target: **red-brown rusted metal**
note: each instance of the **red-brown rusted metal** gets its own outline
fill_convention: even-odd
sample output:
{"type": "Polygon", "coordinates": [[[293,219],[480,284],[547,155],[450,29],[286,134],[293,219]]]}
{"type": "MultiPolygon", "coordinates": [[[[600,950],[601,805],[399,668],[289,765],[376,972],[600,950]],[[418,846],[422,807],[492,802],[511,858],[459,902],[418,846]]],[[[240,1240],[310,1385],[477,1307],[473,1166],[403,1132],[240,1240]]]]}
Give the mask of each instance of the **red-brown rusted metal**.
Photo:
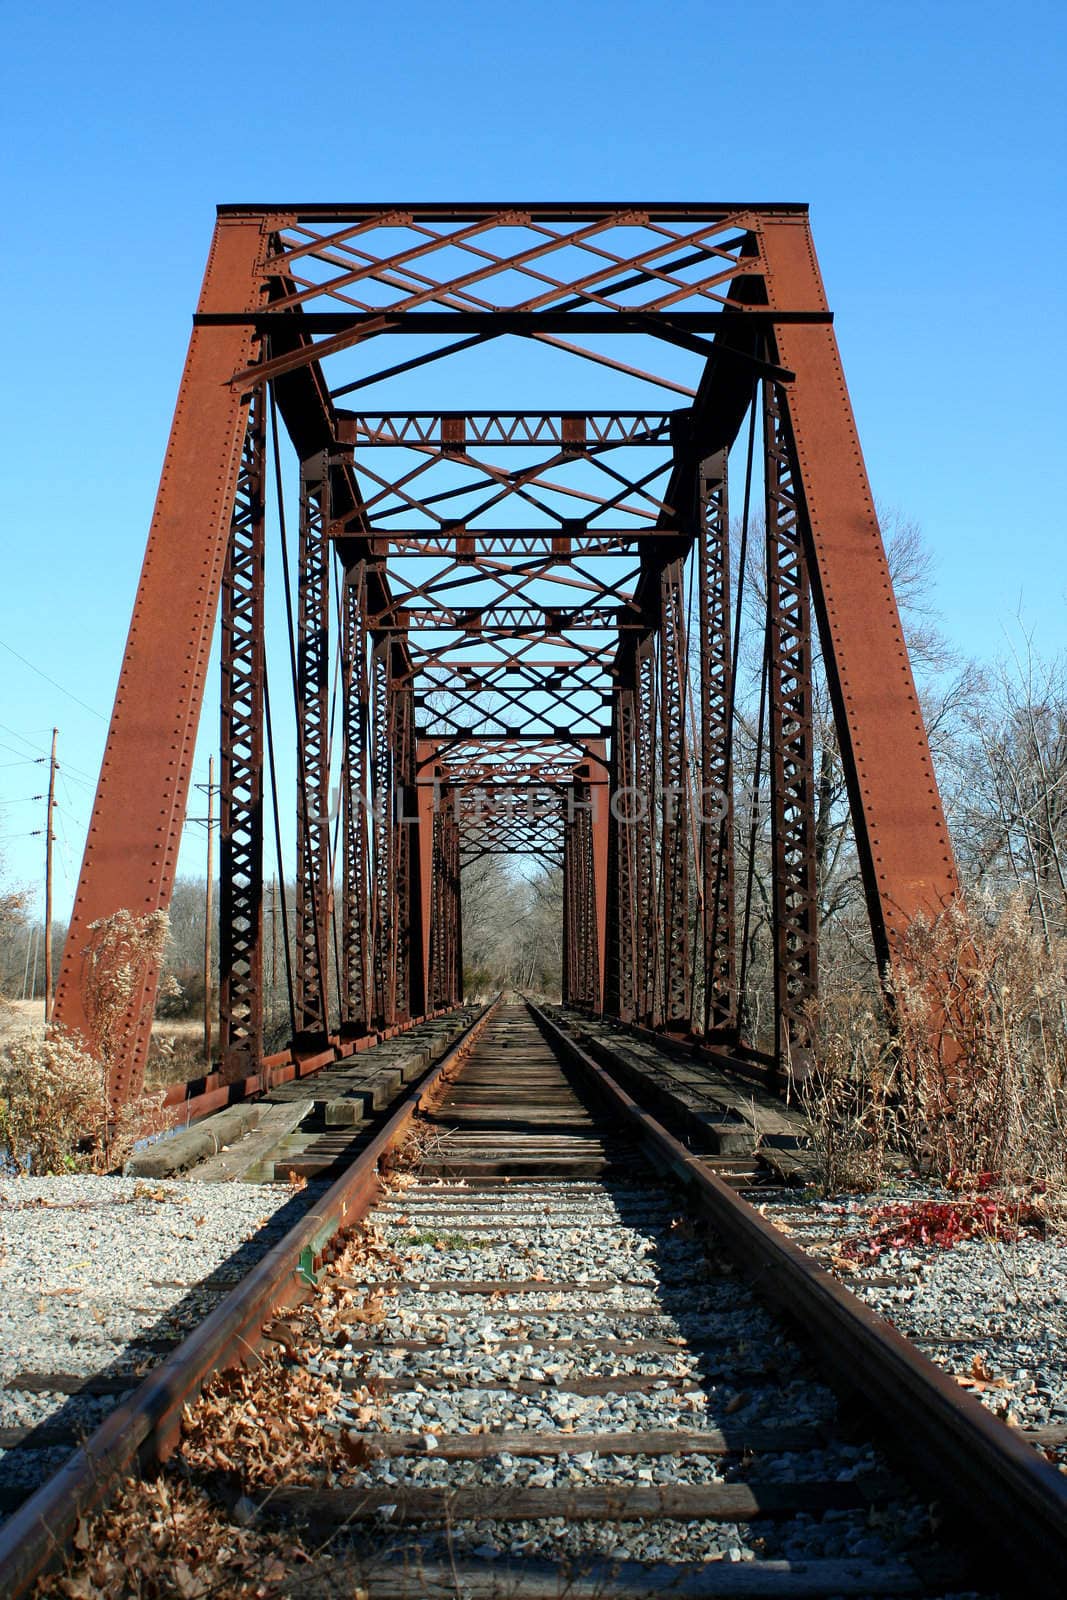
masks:
{"type": "Polygon", "coordinates": [[[767,642],[769,755],[770,759],[772,892],[774,916],[774,1000],[775,1058],[782,1062],[805,1032],[805,1007],[816,995],[819,918],[816,884],[811,605],[805,545],[806,518],[793,464],[794,458],[780,396],[775,386],[764,381],[765,509],[767,601],[767,642]]]}
{"type": "Polygon", "coordinates": [[[266,421],[264,392],[259,387],[249,395],[247,426],[222,589],[220,775],[219,1045],[223,1081],[230,1083],[256,1072],[263,1053],[263,909],[265,514],[266,421]]]}
{"type": "MultiPolygon", "coordinates": [[[[149,546],[58,1002],[60,1020],[84,1018],[78,963],[91,917],[166,904],[180,829],[206,647],[232,518],[231,562],[248,561],[244,495],[233,513],[246,410],[277,409],[300,476],[299,596],[294,624],[298,739],[296,1029],[309,1038],[363,1034],[457,998],[461,988],[460,884],[463,866],[487,855],[521,857],[564,872],[564,990],[571,999],[640,1022],[743,1047],[734,797],[754,777],[737,766],[739,587],[746,581],[729,530],[730,450],[764,386],[766,447],[756,462],[768,505],[766,670],[777,1057],[784,1057],[815,984],[817,914],[811,810],[811,613],[819,625],[878,955],[918,908],[935,909],[955,886],[952,860],[804,206],[627,204],[222,207],[149,546]],[[564,408],[395,411],[383,386],[498,339],[558,364],[564,408]],[[337,592],[338,661],[329,644],[337,592]]],[[[264,869],[255,813],[255,650],[265,651],[263,588],[245,591],[236,565],[227,600],[224,807],[235,843],[224,861],[224,1052],[234,1073],[257,1050],[256,887],[264,869]]],[[[112,1087],[119,1098],[138,1083],[146,1039],[143,1027],[112,1087]]],[[[750,442],[743,503],[754,493],[750,442]]]]}
{"type": "MultiPolygon", "coordinates": [[[[890,958],[893,941],[919,910],[935,914],[959,889],[954,859],[874,505],[833,329],[829,324],[788,324],[774,321],[777,358],[796,375],[786,401],[811,532],[811,575],[823,655],[843,758],[873,934],[881,960],[890,958]]],[[[807,219],[760,217],[755,227],[768,305],[775,311],[798,304],[825,309],[826,300],[807,219]]]]}
{"type": "MultiPolygon", "coordinates": [[[[245,368],[257,350],[253,328],[244,325],[196,328],[191,337],[142,569],[57,988],[54,1021],[76,1031],[90,1031],[85,961],[92,923],[125,908],[139,915],[169,906],[188,791],[204,683],[241,459],[246,407],[225,381],[235,368],[245,368]]],[[[199,303],[200,312],[255,308],[259,300],[269,224],[263,216],[220,221],[211,247],[199,303]]],[[[158,974],[150,971],[130,1007],[128,1044],[113,1063],[109,1091],[115,1103],[139,1092],[142,1081],[158,974]]]]}
{"type": "Polygon", "coordinates": [[[703,928],[703,1034],[728,1039],[734,1035],[737,1022],[736,928],[734,849],[733,761],[733,717],[734,695],[731,614],[730,538],[727,452],[720,450],[700,465],[697,550],[699,601],[700,726],[700,858],[703,928]]]}
{"type": "Polygon", "coordinates": [[[340,892],[342,904],[342,980],[341,1023],[344,1030],[360,1037],[370,1029],[372,1015],[371,982],[372,935],[370,906],[368,814],[370,794],[368,756],[370,733],[370,686],[367,633],[365,623],[366,562],[359,561],[342,587],[343,659],[342,866],[340,892]]]}
{"type": "Polygon", "coordinates": [[[330,672],[330,550],[327,535],[330,518],[330,463],[325,449],[301,463],[296,683],[297,757],[296,997],[298,1031],[315,1038],[329,1033],[330,902],[331,894],[329,827],[330,798],[329,771],[330,672]]]}

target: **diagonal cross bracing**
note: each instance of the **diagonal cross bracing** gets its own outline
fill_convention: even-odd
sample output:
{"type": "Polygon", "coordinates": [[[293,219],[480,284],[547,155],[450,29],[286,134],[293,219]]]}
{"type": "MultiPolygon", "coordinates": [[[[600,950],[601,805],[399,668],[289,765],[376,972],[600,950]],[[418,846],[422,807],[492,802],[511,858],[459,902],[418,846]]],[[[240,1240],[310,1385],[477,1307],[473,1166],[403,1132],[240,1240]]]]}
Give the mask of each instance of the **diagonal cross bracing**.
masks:
{"type": "MultiPolygon", "coordinates": [[[[295,473],[300,510],[292,661],[297,729],[294,1011],[301,1041],[381,1030],[455,1001],[462,990],[462,865],[492,854],[562,867],[566,992],[573,1001],[683,1034],[703,1034],[781,1061],[797,1046],[817,966],[811,715],[812,628],[819,630],[876,950],[884,962],[914,911],[935,909],[955,888],[954,868],[805,209],[795,204],[553,204],[231,205],[220,209],[123,670],[56,1008],[60,1021],[89,1024],[82,966],[91,923],[123,906],[165,906],[170,892],[212,618],[223,588],[224,686],[223,1050],[230,1072],[260,1051],[264,993],[258,932],[263,865],[263,703],[269,662],[280,685],[286,662],[268,637],[263,527],[282,521],[295,473]],[[743,1036],[741,924],[740,830],[768,814],[774,993],[762,1039],[743,1036]],[[753,700],[739,672],[753,592],[767,600],[753,700]],[[264,515],[264,418],[283,422],[275,506],[264,515]],[[763,489],[767,539],[755,573],[746,511],[763,489]],[[762,421],[764,450],[735,449],[746,413],[762,421]],[[740,713],[759,734],[738,750],[740,713]]],[[[148,973],[128,1019],[126,1052],[111,1076],[116,1100],[139,1088],[155,974],[148,973]]]]}

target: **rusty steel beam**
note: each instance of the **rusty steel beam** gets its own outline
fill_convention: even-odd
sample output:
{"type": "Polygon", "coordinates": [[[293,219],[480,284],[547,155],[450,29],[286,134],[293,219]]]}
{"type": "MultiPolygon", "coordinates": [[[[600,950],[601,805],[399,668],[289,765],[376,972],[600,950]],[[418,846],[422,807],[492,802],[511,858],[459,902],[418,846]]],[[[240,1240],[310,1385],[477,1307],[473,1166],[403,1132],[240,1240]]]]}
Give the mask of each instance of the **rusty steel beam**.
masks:
{"type": "MultiPolygon", "coordinates": [[[[133,631],[110,745],[68,955],[82,957],[89,903],[113,912],[115,884],[141,884],[129,908],[154,909],[169,894],[202,676],[244,440],[244,407],[276,406],[302,467],[296,689],[298,737],[296,1029],[303,1036],[329,1033],[333,988],[347,1033],[392,1025],[460,993],[460,865],[483,854],[564,855],[567,993],[577,1002],[671,1031],[739,1042],[741,955],[735,948],[733,631],[726,459],[759,383],[766,389],[767,732],[771,776],[776,1027],[780,1057],[797,1043],[804,1004],[816,990],[817,914],[813,877],[810,611],[820,628],[879,959],[916,909],[935,909],[955,885],[952,862],[803,206],[581,205],[225,208],[205,281],[133,631]],[[674,409],[385,410],[373,391],[362,410],[336,412],[333,399],[494,338],[539,340],[580,373],[591,364],[685,397],[674,409]],[[340,929],[334,927],[330,814],[330,550],[347,573],[338,601],[342,779],[340,929]],[[562,336],[574,331],[644,338],[670,360],[647,372],[562,336]],[[466,336],[380,371],[375,337],[448,331],[466,336]],[[146,748],[129,716],[136,704],[143,723],[166,704],[166,737],[151,737],[148,784],[132,769],[146,748]],[[330,392],[324,366],[347,349],[357,376],[330,392]],[[115,857],[143,794],[130,872],[115,857]],[[694,388],[674,376],[679,353],[704,368],[694,388]],[[208,564],[172,580],[189,547],[208,564]],[[517,807],[519,795],[549,801],[551,815],[517,807]],[[691,662],[687,634],[694,595],[700,608],[691,662]],[[490,456],[526,449],[513,471],[490,456]],[[556,809],[566,793],[580,804],[569,821],[556,809]],[[474,781],[493,794],[491,807],[464,790],[474,781]],[[161,583],[153,565],[162,538],[168,565],[161,583]],[[634,790],[622,817],[607,801],[634,790]],[[86,896],[103,880],[109,903],[86,896]]],[[[256,637],[262,653],[262,512],[250,522],[246,505],[262,451],[262,421],[248,435],[224,611],[223,1070],[237,1072],[259,1049],[263,982],[256,972],[262,840],[256,637]]],[[[140,1080],[116,1071],[117,1099],[140,1080]]]]}
{"type": "Polygon", "coordinates": [[[394,994],[396,1022],[404,1020],[420,1011],[422,995],[423,907],[418,840],[418,812],[416,808],[416,733],[411,682],[401,675],[399,662],[394,661],[388,695],[389,710],[388,721],[393,764],[392,826],[394,875],[391,891],[395,898],[394,994]]]}
{"type": "Polygon", "coordinates": [[[575,783],[575,797],[581,807],[575,820],[576,840],[578,922],[576,941],[578,987],[577,1002],[587,1007],[596,1007],[599,999],[598,969],[599,961],[595,907],[595,889],[590,786],[584,779],[575,783]]]}
{"type": "Polygon", "coordinates": [[[330,545],[325,533],[330,519],[330,477],[328,453],[324,451],[301,463],[297,640],[297,757],[296,996],[298,1032],[318,1038],[329,1033],[329,981],[331,884],[329,831],[330,605],[330,545]]]}
{"type": "Polygon", "coordinates": [[[687,675],[688,671],[683,562],[679,559],[668,564],[661,573],[661,611],[659,645],[661,826],[660,839],[662,942],[662,986],[655,1020],[669,1031],[688,1031],[691,1025],[691,975],[689,898],[690,856],[690,782],[688,764],[687,675]]]}
{"type": "Polygon", "coordinates": [[[265,612],[264,571],[266,422],[263,390],[252,391],[222,590],[221,639],[222,656],[221,691],[219,978],[220,1065],[223,1083],[239,1080],[256,1072],[263,1052],[263,888],[264,630],[265,612]]]}
{"type": "Polygon", "coordinates": [[[635,834],[636,875],[635,906],[635,931],[637,966],[638,1021],[651,1025],[657,1014],[657,978],[662,930],[658,912],[656,774],[657,720],[655,639],[650,635],[641,641],[637,654],[635,780],[638,796],[638,813],[635,834]]]}
{"type": "Polygon", "coordinates": [[[565,222],[616,215],[631,220],[640,216],[660,222],[731,222],[738,217],[808,217],[808,202],[705,202],[648,200],[644,201],[557,201],[519,204],[512,200],[497,202],[480,201],[352,202],[230,202],[215,207],[219,218],[243,218],[273,213],[290,225],[322,222],[399,227],[416,218],[421,222],[490,221],[512,228],[527,220],[537,222],[565,222]]]}
{"type": "Polygon", "coordinates": [[[727,453],[721,450],[701,464],[699,479],[699,522],[697,544],[699,603],[700,728],[701,803],[699,828],[703,918],[703,1031],[706,1036],[733,1033],[737,1018],[736,934],[733,780],[733,685],[728,481],[727,453]]]}
{"type": "Polygon", "coordinates": [[[768,383],[764,387],[765,506],[767,598],[768,721],[771,788],[772,885],[774,924],[775,1058],[784,1067],[806,1031],[805,1009],[817,993],[818,930],[812,696],[812,642],[810,594],[804,536],[806,518],[795,472],[792,445],[780,393],[768,383]]]}
{"type": "Polygon", "coordinates": [[[379,1028],[391,1026],[396,1018],[396,910],[393,888],[395,880],[394,776],[395,768],[394,750],[390,736],[389,701],[390,657],[395,645],[388,635],[376,640],[371,657],[371,793],[373,809],[373,873],[372,896],[374,1025],[379,1028]]]}
{"type": "MultiPolygon", "coordinates": [[[[91,1009],[85,989],[85,960],[93,923],[124,908],[140,915],[169,907],[189,786],[202,696],[241,459],[246,409],[225,383],[231,371],[248,365],[256,350],[251,328],[194,328],[185,363],[126,647],[57,989],[54,1021],[76,1032],[92,1034],[91,1009]]],[[[262,217],[220,220],[212,242],[199,302],[201,312],[258,304],[268,229],[262,217]]],[[[122,1052],[110,1063],[109,1093],[114,1104],[140,1092],[159,973],[146,973],[128,1010],[122,1052]]]]}
{"type": "Polygon", "coordinates": [[[351,413],[339,412],[339,440],[363,448],[432,445],[453,453],[470,445],[502,447],[530,447],[546,444],[565,446],[582,455],[587,445],[639,445],[662,444],[669,436],[677,414],[663,411],[590,413],[574,412],[459,412],[351,413]]]}
{"type": "MultiPolygon", "coordinates": [[[[873,500],[833,329],[828,326],[780,326],[773,335],[777,356],[797,374],[786,403],[810,531],[810,573],[822,649],[844,766],[872,932],[880,961],[889,962],[895,943],[918,911],[933,915],[959,891],[956,867],[873,500]]],[[[799,304],[827,305],[807,220],[754,217],[769,305],[777,308],[799,304]]]]}
{"type": "Polygon", "coordinates": [[[343,756],[342,773],[342,958],[341,1022],[344,1030],[358,1036],[369,1031],[373,1012],[371,977],[372,928],[370,898],[368,819],[369,784],[368,759],[370,736],[370,687],[367,632],[365,626],[366,565],[361,562],[342,585],[343,669],[344,691],[342,721],[343,756]]]}
{"type": "Polygon", "coordinates": [[[632,651],[626,669],[621,668],[613,699],[613,711],[610,741],[611,763],[608,856],[606,878],[606,943],[604,1009],[610,1014],[630,1022],[636,1015],[638,996],[637,915],[637,849],[638,805],[643,803],[636,783],[635,754],[637,701],[636,692],[636,657],[632,651]]]}

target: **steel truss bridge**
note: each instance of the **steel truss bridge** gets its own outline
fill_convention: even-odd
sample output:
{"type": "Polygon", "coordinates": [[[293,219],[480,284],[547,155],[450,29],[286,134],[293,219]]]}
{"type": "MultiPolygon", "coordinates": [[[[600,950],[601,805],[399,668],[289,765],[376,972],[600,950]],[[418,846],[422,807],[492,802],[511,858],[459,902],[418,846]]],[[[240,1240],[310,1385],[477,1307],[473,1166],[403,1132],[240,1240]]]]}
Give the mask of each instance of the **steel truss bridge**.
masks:
{"type": "MultiPolygon", "coordinates": [[[[221,1077],[249,1075],[264,1052],[263,907],[278,702],[292,694],[297,722],[296,892],[291,1021],[298,1045],[357,1038],[459,1001],[462,868],[488,852],[562,864],[564,999],[625,1020],[743,1051],[747,886],[738,859],[756,793],[770,825],[775,1006],[769,1069],[786,1056],[817,983],[816,804],[812,716],[813,655],[821,656],[836,724],[875,950],[884,967],[909,919],[955,892],[955,866],[805,205],[526,205],[229,205],[220,207],[189,345],[119,683],[57,997],[57,1021],[85,1026],[84,957],[91,924],[123,907],[140,913],[169,905],[213,634],[221,606],[221,1077]],[[742,632],[755,592],[761,611],[755,770],[738,770],[742,632]],[[267,617],[283,605],[289,627],[267,652],[267,617]]],[[[149,973],[111,1089],[117,1101],[140,1089],[157,975],[149,973]]]]}

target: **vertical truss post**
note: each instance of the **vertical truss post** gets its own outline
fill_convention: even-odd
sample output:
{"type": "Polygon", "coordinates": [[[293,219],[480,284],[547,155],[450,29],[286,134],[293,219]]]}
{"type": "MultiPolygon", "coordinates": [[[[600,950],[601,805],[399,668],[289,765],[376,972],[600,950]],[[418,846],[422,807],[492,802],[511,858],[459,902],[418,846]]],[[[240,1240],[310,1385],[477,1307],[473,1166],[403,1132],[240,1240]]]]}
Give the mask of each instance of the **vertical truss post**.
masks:
{"type": "Polygon", "coordinates": [[[812,692],[811,600],[805,552],[804,507],[787,419],[778,387],[767,381],[763,387],[767,569],[769,709],[774,937],[775,1053],[780,1068],[787,1063],[791,1049],[803,1033],[802,1007],[817,991],[818,910],[816,876],[812,692]]]}
{"type": "MultiPolygon", "coordinates": [[[[933,916],[959,891],[955,864],[883,544],[833,327],[827,323],[777,324],[773,341],[778,362],[796,374],[786,401],[809,534],[813,594],[874,941],[880,963],[890,961],[896,940],[919,910],[933,916]]],[[[762,217],[754,230],[770,307],[826,308],[827,302],[808,221],[800,218],[762,217]]]]}
{"type": "Polygon", "coordinates": [[[446,1005],[448,946],[448,922],[446,869],[445,860],[446,851],[444,819],[439,809],[433,813],[431,827],[430,928],[429,926],[430,948],[427,989],[427,1011],[439,1009],[446,1005]]]}
{"type": "Polygon", "coordinates": [[[417,776],[414,780],[416,845],[414,856],[418,869],[418,882],[413,888],[412,910],[413,920],[412,948],[417,958],[417,994],[413,990],[412,1013],[424,1014],[444,1003],[437,998],[444,990],[444,964],[443,924],[445,916],[444,843],[441,808],[441,769],[432,741],[419,741],[416,746],[417,776]]]}
{"type": "Polygon", "coordinates": [[[395,1020],[406,1020],[422,1006],[423,964],[422,901],[416,789],[416,744],[413,684],[403,662],[398,641],[394,640],[391,656],[388,696],[388,724],[393,763],[392,819],[394,874],[392,889],[395,899],[394,981],[395,1020]]]}
{"type": "Polygon", "coordinates": [[[453,790],[441,784],[439,768],[433,776],[430,795],[437,797],[430,822],[420,814],[420,846],[427,830],[432,841],[430,873],[430,923],[427,989],[427,1009],[444,1009],[458,1004],[461,997],[461,978],[459,944],[460,902],[459,896],[460,838],[453,790]]]}
{"type": "MultiPolygon", "coordinates": [[[[241,465],[247,409],[229,377],[253,360],[257,349],[254,328],[242,326],[194,326],[180,385],[127,641],[56,993],[53,1021],[75,1032],[92,1034],[86,959],[93,924],[125,907],[147,913],[170,906],[213,630],[231,526],[234,493],[241,465]]],[[[216,225],[197,311],[211,313],[258,305],[271,226],[261,217],[222,220],[216,225]]],[[[111,1065],[108,1092],[113,1106],[141,1093],[159,972],[152,968],[138,986],[121,1027],[122,1046],[111,1065]]]]}
{"type": "Polygon", "coordinates": [[[370,972],[371,960],[371,930],[367,826],[368,796],[367,758],[370,734],[370,692],[367,632],[365,622],[366,567],[361,561],[349,574],[342,590],[344,701],[343,705],[342,866],[342,1026],[348,1034],[361,1035],[370,1029],[372,1007],[370,972]]]}
{"type": "Polygon", "coordinates": [[[637,818],[635,828],[635,948],[638,1021],[651,1025],[656,1013],[656,973],[658,968],[660,936],[656,874],[656,669],[654,636],[650,634],[642,640],[638,650],[636,707],[635,778],[637,818]]]}
{"type": "Polygon", "coordinates": [[[723,450],[701,462],[697,550],[699,588],[701,748],[701,787],[700,848],[704,914],[704,1035],[728,1036],[736,1030],[737,1006],[732,721],[733,703],[727,453],[723,450]]]}
{"type": "Polygon", "coordinates": [[[571,824],[573,845],[572,854],[574,954],[574,999],[577,1004],[588,1007],[591,1003],[597,957],[593,908],[592,847],[589,784],[583,776],[575,780],[573,791],[575,814],[571,824]]]}
{"type": "Polygon", "coordinates": [[[661,894],[663,937],[663,986],[659,1020],[666,1029],[688,1031],[691,1021],[689,930],[689,780],[687,754],[687,656],[684,599],[684,562],[677,558],[667,563],[661,574],[660,689],[660,768],[662,795],[661,852],[661,894]]]}
{"type": "Polygon", "coordinates": [[[631,1022],[637,1011],[638,970],[637,955],[637,867],[636,844],[641,798],[635,779],[636,661],[635,657],[622,669],[612,697],[610,801],[607,873],[607,914],[604,1007],[609,1014],[631,1022]]]}
{"type": "Polygon", "coordinates": [[[575,891],[575,819],[565,811],[563,822],[563,861],[561,994],[563,1004],[568,1006],[575,1003],[577,995],[577,983],[575,967],[576,918],[574,897],[575,891]]]}
{"type": "Polygon", "coordinates": [[[297,769],[299,796],[297,814],[296,953],[296,996],[298,1032],[315,1035],[328,1034],[329,901],[331,888],[329,866],[329,575],[330,547],[327,531],[330,519],[328,454],[323,451],[301,463],[298,573],[297,690],[297,769]]]}
{"type": "Polygon", "coordinates": [[[222,587],[221,616],[220,916],[219,969],[220,1052],[223,1081],[230,1082],[256,1071],[263,1052],[262,910],[263,906],[264,519],[265,420],[263,387],[257,385],[248,398],[248,416],[222,587]]]}
{"type": "Polygon", "coordinates": [[[459,822],[454,807],[454,798],[450,790],[445,829],[447,882],[449,886],[448,957],[448,1005],[460,1005],[464,994],[462,940],[462,890],[459,822]]]}
{"type": "Polygon", "coordinates": [[[389,712],[390,638],[386,634],[375,642],[371,659],[372,700],[371,779],[374,842],[373,857],[373,975],[374,1021],[378,1028],[389,1026],[395,1021],[396,923],[394,896],[394,859],[393,752],[390,740],[389,712]]]}
{"type": "Polygon", "coordinates": [[[564,888],[565,918],[564,963],[567,970],[570,1002],[599,1010],[604,982],[605,933],[608,897],[608,774],[603,760],[604,748],[602,741],[586,741],[590,759],[574,769],[573,786],[569,792],[564,829],[564,888]]]}
{"type": "Polygon", "coordinates": [[[586,955],[588,1004],[596,1010],[603,1006],[607,952],[607,916],[610,810],[610,775],[607,763],[607,749],[603,740],[584,740],[589,759],[582,766],[586,804],[586,853],[588,934],[586,955]]]}

